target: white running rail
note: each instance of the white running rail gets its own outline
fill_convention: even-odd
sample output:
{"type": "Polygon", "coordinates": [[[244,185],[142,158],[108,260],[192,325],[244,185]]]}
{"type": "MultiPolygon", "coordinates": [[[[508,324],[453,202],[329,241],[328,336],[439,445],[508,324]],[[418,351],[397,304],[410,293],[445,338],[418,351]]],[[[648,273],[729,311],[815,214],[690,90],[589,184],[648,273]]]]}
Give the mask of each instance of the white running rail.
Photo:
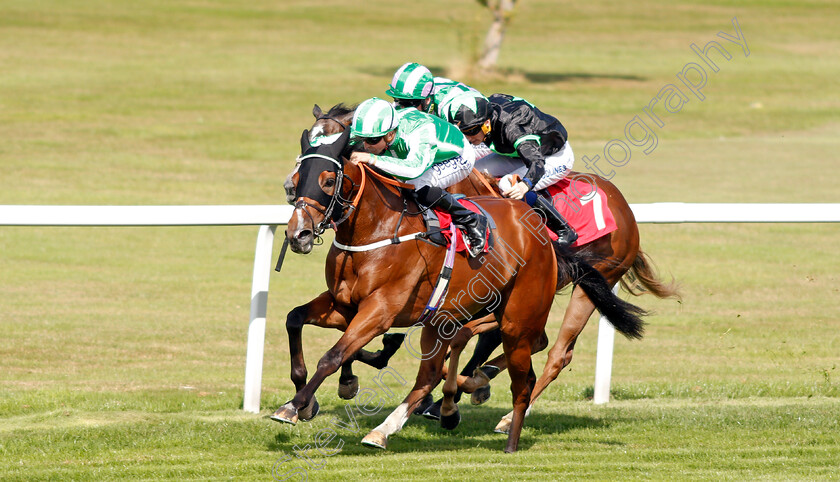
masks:
{"type": "MultiPolygon", "coordinates": [[[[0,226],[187,226],[260,225],[255,251],[246,360],[243,409],[257,414],[260,409],[261,386],[268,292],[272,261],[271,257],[276,226],[287,224],[293,210],[292,206],[284,205],[164,206],[58,206],[36,205],[0,205],[0,226]]],[[[631,204],[638,223],[803,223],[840,222],[840,204],[694,203],[673,203],[631,204]]],[[[594,403],[601,404],[609,401],[614,333],[612,326],[602,316],[599,327],[594,403]]]]}

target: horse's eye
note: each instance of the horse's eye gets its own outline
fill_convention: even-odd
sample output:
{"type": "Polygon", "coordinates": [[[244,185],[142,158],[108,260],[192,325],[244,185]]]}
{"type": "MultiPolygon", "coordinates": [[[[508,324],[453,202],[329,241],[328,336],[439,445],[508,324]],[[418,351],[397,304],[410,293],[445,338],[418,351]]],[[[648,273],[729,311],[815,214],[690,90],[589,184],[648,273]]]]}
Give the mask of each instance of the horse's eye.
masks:
{"type": "Polygon", "coordinates": [[[324,182],[324,187],[328,187],[326,188],[333,187],[335,184],[335,179],[333,178],[329,178],[331,179],[326,179],[324,182]]]}

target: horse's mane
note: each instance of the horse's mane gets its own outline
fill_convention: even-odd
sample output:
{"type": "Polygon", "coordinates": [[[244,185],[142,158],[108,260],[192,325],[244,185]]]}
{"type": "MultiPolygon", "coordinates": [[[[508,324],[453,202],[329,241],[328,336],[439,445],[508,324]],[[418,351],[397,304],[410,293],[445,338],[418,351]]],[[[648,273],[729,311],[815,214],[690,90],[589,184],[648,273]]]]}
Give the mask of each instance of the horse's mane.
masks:
{"type": "Polygon", "coordinates": [[[326,115],[333,117],[339,117],[347,115],[354,112],[357,107],[357,104],[349,105],[343,103],[339,103],[330,108],[326,115]]]}

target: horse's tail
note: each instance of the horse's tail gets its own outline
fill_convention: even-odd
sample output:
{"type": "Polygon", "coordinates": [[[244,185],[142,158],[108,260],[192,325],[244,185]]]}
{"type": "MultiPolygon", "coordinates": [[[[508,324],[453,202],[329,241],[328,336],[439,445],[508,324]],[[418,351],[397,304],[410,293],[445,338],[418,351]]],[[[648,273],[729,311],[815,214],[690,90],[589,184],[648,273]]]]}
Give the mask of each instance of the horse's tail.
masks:
{"type": "Polygon", "coordinates": [[[639,251],[627,275],[620,280],[622,287],[628,292],[635,296],[639,296],[646,293],[650,293],[659,298],[675,298],[681,301],[681,295],[679,292],[679,286],[673,278],[667,284],[660,280],[654,264],[645,253],[640,250],[639,251]]]}
{"type": "Polygon", "coordinates": [[[645,310],[621,299],[612,291],[605,278],[587,260],[586,256],[575,253],[553,242],[558,265],[558,290],[569,278],[583,290],[604,317],[605,315],[614,328],[628,338],[642,338],[644,330],[644,323],[640,317],[647,315],[645,310]]]}

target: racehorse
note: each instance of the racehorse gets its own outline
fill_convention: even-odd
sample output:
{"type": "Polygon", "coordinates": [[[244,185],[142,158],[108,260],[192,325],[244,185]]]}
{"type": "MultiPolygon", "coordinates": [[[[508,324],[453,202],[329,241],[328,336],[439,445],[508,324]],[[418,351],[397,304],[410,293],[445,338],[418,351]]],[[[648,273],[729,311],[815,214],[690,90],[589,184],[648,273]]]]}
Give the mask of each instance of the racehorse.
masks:
{"type": "MultiPolygon", "coordinates": [[[[573,249],[586,252],[595,260],[593,265],[606,279],[610,286],[620,282],[626,291],[637,296],[648,292],[659,298],[680,298],[675,282],[664,283],[660,280],[648,256],[641,250],[637,223],[629,205],[617,187],[609,181],[598,176],[573,172],[568,177],[572,183],[595,184],[607,197],[607,207],[613,214],[616,224],[614,231],[591,242],[573,249]]],[[[596,308],[581,289],[573,289],[558,337],[550,352],[543,372],[537,383],[531,400],[531,404],[571,361],[576,340],[596,308]]],[[[473,394],[473,403],[478,404],[489,398],[489,380],[504,368],[504,355],[499,356],[487,364],[485,370],[475,370],[486,361],[502,340],[497,331],[480,334],[473,356],[467,363],[458,379],[458,386],[473,394]]],[[[339,104],[324,112],[315,104],[312,114],[317,119],[310,130],[310,139],[340,132],[351,123],[354,110],[352,106],[339,104]]],[[[500,196],[494,179],[488,179],[474,170],[470,176],[447,190],[453,193],[459,193],[469,196],[500,196]]],[[[402,335],[385,335],[383,350],[372,354],[362,351],[357,359],[378,368],[383,367],[402,341],[402,335]]],[[[356,382],[349,362],[342,370],[338,394],[345,398],[351,398],[359,386],[346,384],[356,382]]],[[[438,416],[442,400],[422,411],[432,418],[438,416]]],[[[497,426],[497,431],[504,431],[511,420],[509,413],[497,426]]],[[[290,338],[295,334],[295,343],[299,343],[299,324],[292,323],[290,338]]],[[[285,183],[288,194],[291,175],[285,183]]]]}
{"type": "MultiPolygon", "coordinates": [[[[425,226],[416,203],[401,192],[406,186],[377,174],[371,168],[344,162],[341,152],[349,137],[348,128],[336,142],[307,148],[292,179],[295,190],[294,210],[285,234],[294,253],[310,253],[316,238],[331,224],[337,234],[326,259],[327,292],[293,311],[298,319],[344,330],[342,337],[320,360],[316,371],[308,383],[301,353],[292,350],[292,373],[297,392],[293,399],[274,412],[271,419],[291,423],[317,414],[315,392],[325,378],[347,363],[361,347],[392,327],[411,327],[424,311],[444,262],[445,250],[421,239],[425,226]]],[[[420,345],[423,355],[414,388],[398,409],[397,417],[403,424],[415,406],[432,390],[440,379],[448,341],[455,329],[475,318],[482,325],[492,321],[500,327],[507,366],[510,373],[514,416],[504,451],[516,451],[535,376],[531,363],[532,349],[539,344],[558,283],[576,282],[615,325],[640,334],[642,310],[614,296],[603,277],[580,257],[549,242],[543,231],[530,229],[526,221],[535,215],[526,204],[508,199],[485,197],[472,200],[495,221],[493,248],[477,258],[455,256],[448,291],[468,295],[444,301],[436,316],[422,327],[420,345]]],[[[458,413],[448,413],[442,420],[444,424],[458,413]]]]}
{"type": "MultiPolygon", "coordinates": [[[[606,195],[608,208],[616,221],[616,230],[593,241],[573,249],[587,253],[594,261],[593,266],[604,276],[611,288],[620,282],[626,291],[637,296],[648,292],[659,298],[680,298],[675,281],[666,284],[659,280],[655,270],[647,255],[641,250],[637,223],[628,203],[615,185],[602,177],[573,172],[567,177],[572,183],[593,184],[606,195]]],[[[529,409],[544,390],[572,360],[575,343],[596,307],[583,291],[575,287],[572,292],[556,342],[549,352],[547,362],[531,396],[529,409]]],[[[480,336],[472,359],[465,365],[458,384],[468,392],[484,387],[489,380],[505,367],[503,357],[499,356],[486,364],[487,370],[477,370],[499,344],[499,338],[495,332],[480,336]],[[475,377],[466,377],[474,373],[475,377]]],[[[456,185],[457,191],[469,196],[484,195],[487,189],[484,184],[469,178],[456,185]]],[[[499,432],[506,432],[510,424],[512,414],[508,414],[500,421],[495,430],[499,432]]],[[[468,340],[471,334],[466,329],[453,340],[453,344],[465,343],[464,336],[468,340]]],[[[489,398],[489,391],[482,391],[478,398],[474,396],[473,403],[478,404],[489,398]]],[[[431,410],[434,417],[435,406],[431,410]]],[[[437,401],[437,407],[443,402],[437,401]]]]}

